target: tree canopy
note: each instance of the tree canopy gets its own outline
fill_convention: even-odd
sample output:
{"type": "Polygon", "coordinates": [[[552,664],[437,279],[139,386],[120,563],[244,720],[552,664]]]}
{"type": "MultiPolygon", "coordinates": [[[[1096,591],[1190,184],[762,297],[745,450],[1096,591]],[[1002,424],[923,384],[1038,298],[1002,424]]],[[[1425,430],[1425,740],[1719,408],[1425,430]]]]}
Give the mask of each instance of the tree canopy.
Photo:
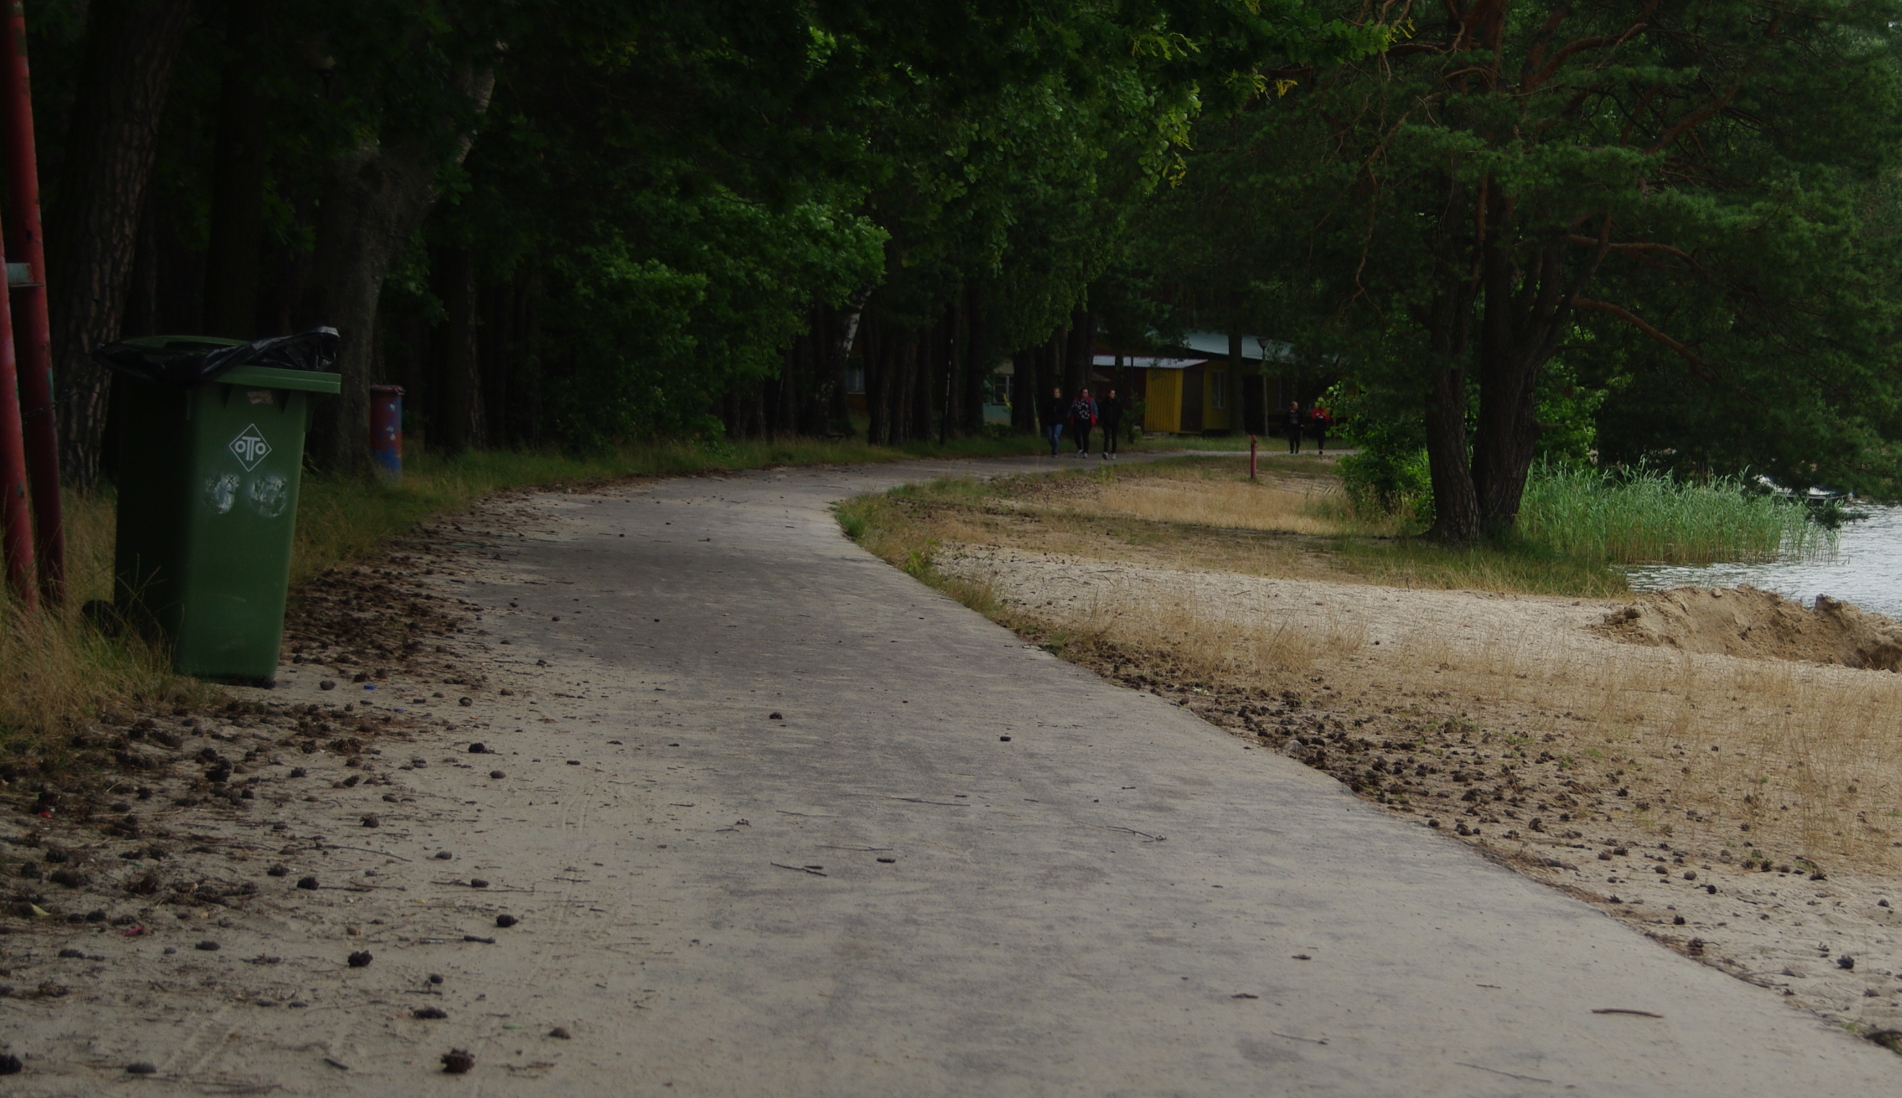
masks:
{"type": "Polygon", "coordinates": [[[317,456],[340,469],[363,462],[370,383],[404,384],[412,432],[433,447],[605,444],[632,437],[864,431],[877,443],[981,430],[985,379],[1007,355],[1038,388],[1079,381],[1098,342],[1142,346],[1186,325],[1267,334],[1353,387],[1357,410],[1428,453],[1438,533],[1457,540],[1511,527],[1530,464],[1545,450],[1888,491],[1896,485],[1896,152],[1902,121],[1893,33],[1902,0],[1401,0],[1376,6],[1337,0],[924,0],[899,12],[857,0],[29,0],[67,473],[88,484],[102,470],[105,378],[85,357],[101,341],[162,330],[259,337],[330,322],[342,330],[345,394],[318,429],[317,456]],[[865,382],[860,421],[846,401],[848,369],[865,382]]]}

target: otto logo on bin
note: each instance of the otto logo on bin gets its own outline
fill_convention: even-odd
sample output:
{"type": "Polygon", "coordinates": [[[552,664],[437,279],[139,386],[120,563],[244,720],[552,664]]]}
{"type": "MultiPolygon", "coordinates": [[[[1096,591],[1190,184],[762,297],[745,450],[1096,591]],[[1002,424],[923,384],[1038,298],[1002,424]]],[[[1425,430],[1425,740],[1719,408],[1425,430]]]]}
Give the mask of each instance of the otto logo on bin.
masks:
{"type": "Polygon", "coordinates": [[[228,444],[228,449],[234,454],[245,470],[250,471],[269,454],[272,448],[254,424],[249,426],[228,444]]]}

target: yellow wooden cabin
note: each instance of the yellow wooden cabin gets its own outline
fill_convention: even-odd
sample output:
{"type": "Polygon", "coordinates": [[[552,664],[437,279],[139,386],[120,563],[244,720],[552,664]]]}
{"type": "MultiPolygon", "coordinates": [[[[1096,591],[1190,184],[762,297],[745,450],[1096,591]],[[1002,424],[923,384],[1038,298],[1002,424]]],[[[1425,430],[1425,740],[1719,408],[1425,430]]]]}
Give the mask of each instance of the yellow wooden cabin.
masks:
{"type": "Polygon", "coordinates": [[[1157,359],[1145,364],[1145,411],[1143,427],[1146,433],[1197,434],[1213,431],[1226,431],[1230,428],[1229,389],[1229,372],[1224,364],[1199,361],[1157,359]]]}

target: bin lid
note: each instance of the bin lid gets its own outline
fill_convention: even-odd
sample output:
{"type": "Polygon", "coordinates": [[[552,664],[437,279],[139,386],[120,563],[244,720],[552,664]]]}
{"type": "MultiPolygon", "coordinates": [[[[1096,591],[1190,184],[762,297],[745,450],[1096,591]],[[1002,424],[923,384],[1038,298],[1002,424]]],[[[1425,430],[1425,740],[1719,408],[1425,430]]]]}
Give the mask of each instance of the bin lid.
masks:
{"type": "Polygon", "coordinates": [[[305,391],[334,395],[340,393],[341,375],[337,373],[309,371],[256,366],[239,366],[231,369],[212,379],[212,383],[239,387],[305,391]]]}

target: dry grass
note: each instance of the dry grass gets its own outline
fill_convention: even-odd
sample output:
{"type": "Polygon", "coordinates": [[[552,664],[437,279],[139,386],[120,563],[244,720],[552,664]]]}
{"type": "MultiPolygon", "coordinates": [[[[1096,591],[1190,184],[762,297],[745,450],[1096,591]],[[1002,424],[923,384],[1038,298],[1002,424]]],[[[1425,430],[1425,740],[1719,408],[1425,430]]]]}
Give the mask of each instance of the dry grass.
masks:
{"type": "Polygon", "coordinates": [[[1148,477],[1120,478],[1099,488],[1089,505],[1096,513],[1128,516],[1146,521],[1327,536],[1361,532],[1345,520],[1344,499],[1337,487],[1308,477],[1306,485],[1292,478],[1275,478],[1257,481],[1148,477]]]}
{"type": "MultiPolygon", "coordinates": [[[[1364,631],[1357,626],[1322,618],[1293,618],[1264,612],[1238,615],[1234,606],[1212,607],[1194,586],[1158,584],[1112,590],[1080,612],[1044,615],[1033,612],[1023,615],[1051,639],[1052,646],[1074,657],[1086,649],[1106,653],[1145,653],[1149,659],[1166,659],[1172,673],[1199,681],[1260,682],[1337,666],[1360,651],[1365,642],[1364,631]]],[[[993,585],[985,585],[992,599],[1003,605],[993,585]]]]}
{"type": "Polygon", "coordinates": [[[209,688],[172,674],[162,653],[136,638],[113,638],[102,635],[87,622],[80,610],[88,599],[110,599],[115,505],[109,496],[69,494],[65,502],[70,596],[64,606],[49,612],[26,615],[11,599],[0,601],[0,749],[46,754],[58,733],[73,729],[102,710],[152,703],[162,699],[196,702],[209,695],[209,688]]]}
{"type": "Polygon", "coordinates": [[[1218,721],[1232,698],[1269,696],[1323,677],[1335,693],[1311,703],[1359,719],[1397,714],[1406,724],[1473,729],[1536,799],[1583,784],[1597,793],[1575,823],[1598,822],[1659,839],[1708,844],[1742,859],[1760,856],[1781,863],[1846,864],[1891,872],[1902,870],[1902,756],[1894,750],[1894,714],[1902,711],[1902,678],[1889,673],[1614,645],[1596,638],[1499,623],[1473,641],[1451,636],[1443,626],[1426,623],[1379,647],[1368,644],[1365,626],[1317,608],[1312,615],[1289,615],[1284,601],[1250,600],[1165,574],[1098,585],[1092,599],[1040,605],[1006,575],[960,581],[982,589],[1004,619],[1071,659],[1171,681],[1208,698],[1218,721]]]}
{"type": "Polygon", "coordinates": [[[1892,673],[1687,653],[1667,649],[1554,643],[1549,637],[1500,636],[1460,650],[1425,637],[1398,650],[1399,661],[1376,671],[1420,685],[1408,667],[1443,667],[1437,687],[1484,699],[1497,714],[1528,714],[1512,723],[1527,734],[1557,736],[1549,750],[1570,758],[1574,772],[1630,791],[1631,822],[1662,835],[1699,838],[1742,851],[1755,847],[1802,859],[1842,858],[1859,865],[1902,869],[1902,758],[1894,750],[1894,714],[1902,710],[1902,679],[1892,673]]]}

